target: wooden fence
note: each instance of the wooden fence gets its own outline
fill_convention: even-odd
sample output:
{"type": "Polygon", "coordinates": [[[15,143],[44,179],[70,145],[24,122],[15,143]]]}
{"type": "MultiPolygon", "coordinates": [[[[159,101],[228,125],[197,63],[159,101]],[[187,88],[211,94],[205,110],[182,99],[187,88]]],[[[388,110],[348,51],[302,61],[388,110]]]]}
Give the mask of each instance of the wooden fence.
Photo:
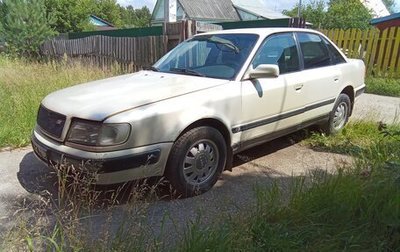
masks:
{"type": "MultiPolygon", "coordinates": [[[[54,40],[48,41],[41,46],[41,54],[50,57],[62,57],[66,55],[73,58],[79,58],[88,59],[92,62],[104,68],[113,65],[118,62],[124,70],[131,71],[136,71],[151,65],[179,43],[197,33],[202,32],[221,29],[221,26],[211,26],[201,27],[198,23],[188,20],[183,22],[171,23],[164,27],[164,35],[160,36],[132,37],[121,37],[93,36],[84,38],[68,40],[54,40]]],[[[376,29],[362,31],[357,29],[343,30],[336,29],[332,30],[321,30],[341,48],[348,57],[363,59],[367,67],[367,73],[371,75],[396,78],[400,78],[400,27],[380,31],[376,29]]]]}
{"type": "MultiPolygon", "coordinates": [[[[40,49],[41,55],[51,58],[61,58],[66,55],[69,58],[78,58],[81,60],[88,61],[103,68],[108,68],[114,66],[116,62],[124,71],[137,71],[154,63],[170,50],[183,41],[191,37],[195,34],[209,31],[223,29],[219,25],[203,24],[189,20],[179,22],[170,23],[164,28],[164,35],[160,36],[133,37],[132,33],[129,37],[114,37],[98,35],[75,39],[64,39],[60,38],[45,42],[40,49]]],[[[113,35],[123,34],[120,32],[113,35]]]]}
{"type": "Polygon", "coordinates": [[[348,57],[354,58],[363,59],[367,67],[367,73],[371,75],[396,78],[400,78],[400,27],[394,27],[382,31],[375,29],[361,31],[357,29],[343,30],[336,29],[330,30],[320,30],[339,46],[348,57]]]}
{"type": "Polygon", "coordinates": [[[168,43],[167,36],[128,37],[91,36],[86,38],[67,40],[53,40],[45,42],[40,49],[42,55],[54,58],[61,58],[66,55],[70,58],[78,58],[88,60],[94,64],[104,68],[110,67],[117,62],[121,67],[127,71],[137,71],[145,67],[150,66],[165,54],[168,50],[168,43]]]}

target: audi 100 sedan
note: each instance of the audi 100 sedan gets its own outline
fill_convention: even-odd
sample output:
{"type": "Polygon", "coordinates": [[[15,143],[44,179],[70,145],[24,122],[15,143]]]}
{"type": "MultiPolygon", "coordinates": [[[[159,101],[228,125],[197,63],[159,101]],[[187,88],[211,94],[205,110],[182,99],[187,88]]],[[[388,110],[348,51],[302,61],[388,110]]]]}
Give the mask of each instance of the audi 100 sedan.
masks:
{"type": "Polygon", "coordinates": [[[70,87],[50,94],[42,102],[38,111],[37,124],[32,137],[32,145],[37,157],[48,164],[60,162],[61,158],[74,164],[89,161],[99,164],[95,183],[102,185],[122,183],[133,180],[164,175],[179,194],[189,196],[209,190],[216,182],[223,171],[231,169],[233,155],[244,150],[287,134],[312,125],[319,125],[328,133],[335,133],[343,129],[352,113],[356,97],[364,91],[365,66],[361,60],[348,59],[326,36],[314,30],[285,28],[263,28],[220,31],[198,35],[180,44],[147,70],[70,87]]]}

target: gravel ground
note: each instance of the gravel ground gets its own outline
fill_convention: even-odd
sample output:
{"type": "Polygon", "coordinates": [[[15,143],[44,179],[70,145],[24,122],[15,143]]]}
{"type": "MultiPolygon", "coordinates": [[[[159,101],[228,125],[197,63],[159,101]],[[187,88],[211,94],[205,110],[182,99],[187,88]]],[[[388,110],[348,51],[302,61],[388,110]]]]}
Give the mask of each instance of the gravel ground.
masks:
{"type": "MultiPolygon", "coordinates": [[[[199,216],[206,223],[227,214],[238,212],[252,207],[255,202],[254,186],[267,186],[275,182],[285,186],[292,181],[292,177],[306,174],[313,171],[334,171],[338,165],[351,162],[351,158],[337,154],[317,152],[295,143],[293,136],[281,138],[247,151],[235,157],[233,172],[225,171],[213,189],[202,195],[193,198],[173,200],[155,200],[146,203],[142,221],[148,227],[157,235],[164,231],[167,235],[174,236],[182,232],[182,228],[199,216]]],[[[34,157],[31,148],[27,147],[22,149],[0,152],[0,233],[5,231],[15,223],[16,212],[31,202],[39,200],[38,192],[45,190],[56,193],[56,188],[54,188],[55,178],[45,166],[34,157]]],[[[359,119],[366,119],[390,123],[394,121],[397,111],[400,107],[400,99],[365,94],[358,98],[352,120],[359,119]]],[[[113,209],[112,213],[100,210],[96,216],[89,220],[92,227],[99,227],[104,224],[107,216],[112,216],[113,221],[109,228],[115,230],[125,220],[123,216],[127,205],[122,205],[113,209]]],[[[27,214],[35,212],[28,208],[27,214]]]]}

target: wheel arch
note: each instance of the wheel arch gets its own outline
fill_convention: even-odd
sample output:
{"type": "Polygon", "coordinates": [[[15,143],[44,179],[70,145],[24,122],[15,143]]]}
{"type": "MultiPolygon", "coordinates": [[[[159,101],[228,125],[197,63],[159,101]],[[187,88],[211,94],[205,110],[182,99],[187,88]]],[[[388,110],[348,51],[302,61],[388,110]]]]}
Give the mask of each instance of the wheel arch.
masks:
{"type": "Polygon", "coordinates": [[[353,111],[355,99],[355,93],[354,88],[350,85],[347,86],[342,90],[340,94],[345,94],[349,96],[351,103],[351,107],[350,116],[351,116],[353,111]]]}
{"type": "Polygon", "coordinates": [[[225,170],[230,170],[231,172],[232,167],[233,155],[233,151],[231,145],[231,136],[230,132],[228,128],[221,120],[214,118],[202,118],[190,124],[183,129],[175,140],[176,141],[183,135],[187,132],[195,128],[206,126],[214,128],[219,131],[222,135],[226,143],[227,149],[227,161],[226,165],[225,170]]]}

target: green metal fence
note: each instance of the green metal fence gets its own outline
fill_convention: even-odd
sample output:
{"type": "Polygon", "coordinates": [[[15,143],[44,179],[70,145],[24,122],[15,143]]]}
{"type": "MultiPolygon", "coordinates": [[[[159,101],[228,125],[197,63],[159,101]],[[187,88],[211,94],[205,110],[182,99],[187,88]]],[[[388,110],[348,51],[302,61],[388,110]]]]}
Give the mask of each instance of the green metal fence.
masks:
{"type": "Polygon", "coordinates": [[[114,37],[136,37],[157,36],[162,36],[163,34],[163,30],[161,26],[157,27],[158,26],[154,27],[138,28],[120,29],[116,30],[96,31],[85,32],[69,33],[68,35],[68,39],[75,39],[82,38],[99,35],[103,36],[114,37]]]}

